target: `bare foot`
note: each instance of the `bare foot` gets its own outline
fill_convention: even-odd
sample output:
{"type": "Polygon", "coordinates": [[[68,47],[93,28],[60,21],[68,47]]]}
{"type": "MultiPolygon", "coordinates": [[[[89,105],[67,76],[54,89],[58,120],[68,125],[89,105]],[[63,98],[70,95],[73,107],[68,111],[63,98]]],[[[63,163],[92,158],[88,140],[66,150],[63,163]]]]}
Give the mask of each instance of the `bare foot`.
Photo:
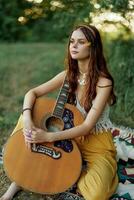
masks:
{"type": "Polygon", "coordinates": [[[5,193],[0,199],[1,200],[12,200],[14,195],[20,190],[22,189],[18,186],[17,186],[15,182],[12,182],[8,189],[5,193]]]}

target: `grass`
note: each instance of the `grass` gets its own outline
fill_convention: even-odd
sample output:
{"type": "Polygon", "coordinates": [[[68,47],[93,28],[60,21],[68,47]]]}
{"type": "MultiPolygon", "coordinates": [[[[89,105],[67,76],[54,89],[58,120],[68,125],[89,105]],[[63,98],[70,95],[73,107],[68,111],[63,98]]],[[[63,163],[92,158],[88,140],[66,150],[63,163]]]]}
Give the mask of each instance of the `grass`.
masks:
{"type": "MultiPolygon", "coordinates": [[[[0,95],[0,135],[1,133],[0,142],[0,149],[1,151],[4,144],[11,133],[21,112],[24,94],[31,88],[36,86],[50,79],[59,72],[64,69],[64,67],[65,45],[57,43],[42,43],[24,44],[19,43],[15,44],[0,44],[0,86],[1,90],[0,95]]],[[[128,124],[129,125],[134,126],[133,121],[131,117],[127,119],[123,118],[123,113],[119,112],[115,119],[115,117],[112,113],[114,113],[116,108],[117,111],[118,109],[117,105],[116,107],[112,109],[111,117],[114,122],[119,122],[121,121],[124,125],[128,124]]],[[[40,200],[47,199],[47,197],[27,192],[21,192],[13,199],[29,199],[36,200],[36,199],[40,200]]],[[[0,169],[0,197],[9,186],[10,182],[7,177],[6,177],[2,167],[0,169]]],[[[49,95],[56,98],[57,92],[49,95]]]]}
{"type": "MultiPolygon", "coordinates": [[[[1,87],[0,100],[0,133],[1,131],[0,147],[4,144],[6,140],[14,126],[19,115],[21,113],[24,94],[31,88],[43,83],[55,75],[63,69],[64,57],[64,52],[62,44],[7,44],[9,45],[2,44],[0,48],[1,48],[0,55],[0,83],[1,87]]],[[[49,96],[56,96],[54,93],[49,96]]]]}

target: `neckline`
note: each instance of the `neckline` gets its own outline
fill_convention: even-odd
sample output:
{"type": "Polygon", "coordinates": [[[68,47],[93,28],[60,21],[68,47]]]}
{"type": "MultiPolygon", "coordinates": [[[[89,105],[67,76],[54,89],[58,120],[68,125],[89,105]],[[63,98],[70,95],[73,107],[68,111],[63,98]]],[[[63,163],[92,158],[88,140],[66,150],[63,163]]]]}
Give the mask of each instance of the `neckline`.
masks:
{"type": "Polygon", "coordinates": [[[76,93],[76,100],[80,107],[85,110],[84,106],[81,105],[77,95],[76,93]]]}

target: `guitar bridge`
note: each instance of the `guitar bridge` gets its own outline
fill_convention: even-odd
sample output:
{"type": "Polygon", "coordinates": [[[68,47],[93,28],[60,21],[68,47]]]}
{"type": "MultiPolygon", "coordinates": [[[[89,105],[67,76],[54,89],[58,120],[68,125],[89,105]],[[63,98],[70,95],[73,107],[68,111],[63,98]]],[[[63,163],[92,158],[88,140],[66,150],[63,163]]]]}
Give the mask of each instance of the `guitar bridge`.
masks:
{"type": "Polygon", "coordinates": [[[36,153],[40,153],[51,157],[54,159],[59,159],[61,156],[61,152],[55,150],[55,149],[39,144],[32,144],[31,147],[31,151],[36,153]]]}

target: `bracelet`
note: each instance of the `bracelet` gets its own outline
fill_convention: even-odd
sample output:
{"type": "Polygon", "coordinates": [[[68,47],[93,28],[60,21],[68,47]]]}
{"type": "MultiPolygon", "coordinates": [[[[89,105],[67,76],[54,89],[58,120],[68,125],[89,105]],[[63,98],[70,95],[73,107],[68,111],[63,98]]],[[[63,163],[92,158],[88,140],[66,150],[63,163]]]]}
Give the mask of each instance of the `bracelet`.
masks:
{"type": "Polygon", "coordinates": [[[28,110],[32,111],[32,109],[30,108],[24,108],[22,111],[22,115],[24,112],[24,111],[28,110]]]}

